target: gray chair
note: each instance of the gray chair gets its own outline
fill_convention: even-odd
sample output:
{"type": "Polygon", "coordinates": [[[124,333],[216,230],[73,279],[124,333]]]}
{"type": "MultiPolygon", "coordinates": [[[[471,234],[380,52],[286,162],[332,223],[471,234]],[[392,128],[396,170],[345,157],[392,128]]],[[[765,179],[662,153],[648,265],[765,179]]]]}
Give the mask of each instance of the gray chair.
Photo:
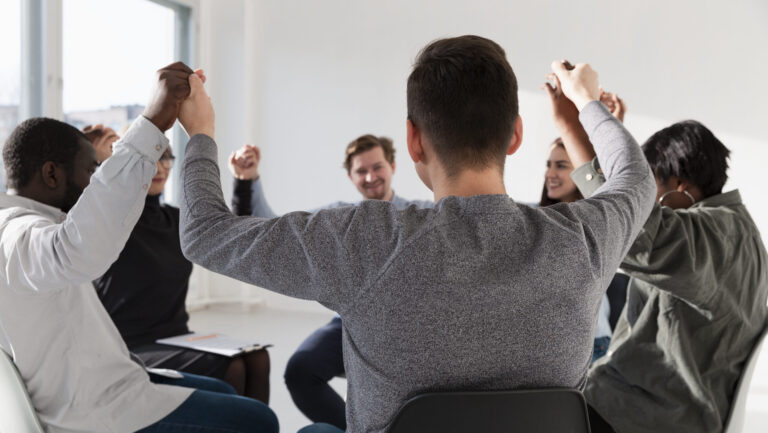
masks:
{"type": "Polygon", "coordinates": [[[570,389],[539,389],[535,390],[430,393],[417,396],[405,403],[389,428],[388,433],[557,433],[590,433],[587,408],[583,395],[579,391],[570,389]]]}
{"type": "Polygon", "coordinates": [[[24,382],[10,357],[0,348],[0,433],[44,433],[34,408],[31,402],[24,382]]]}
{"type": "Polygon", "coordinates": [[[751,354],[747,360],[743,371],[732,400],[730,414],[723,430],[724,433],[742,433],[744,429],[746,402],[753,374],[756,367],[759,356],[765,346],[766,336],[768,332],[767,328],[760,337],[754,347],[751,354]]]}

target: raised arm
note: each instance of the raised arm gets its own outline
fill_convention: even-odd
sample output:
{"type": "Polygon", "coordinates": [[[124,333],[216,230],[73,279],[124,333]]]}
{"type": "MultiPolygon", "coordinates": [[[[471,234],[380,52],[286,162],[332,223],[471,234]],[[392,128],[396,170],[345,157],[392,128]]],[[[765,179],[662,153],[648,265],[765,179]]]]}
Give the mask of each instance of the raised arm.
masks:
{"type": "Polygon", "coordinates": [[[13,249],[3,253],[3,270],[10,286],[42,292],[59,289],[63,286],[88,282],[103,274],[112,262],[117,258],[141,213],[148,187],[156,171],[156,164],[169,142],[162,133],[173,125],[180,103],[189,92],[188,77],[191,70],[179,62],[158,71],[159,82],[153,98],[142,116],[137,119],[121,140],[114,144],[114,153],[97,170],[75,204],[61,222],[52,223],[49,219],[31,213],[12,219],[2,235],[16,237],[8,243],[15,245],[13,249]]]}
{"type": "Polygon", "coordinates": [[[261,159],[261,150],[256,146],[246,145],[231,154],[229,160],[229,168],[235,179],[232,200],[232,211],[237,215],[252,215],[267,218],[272,218],[277,216],[269,205],[264,194],[258,169],[261,159]]]}
{"type": "Polygon", "coordinates": [[[182,108],[180,119],[191,137],[182,166],[182,186],[180,233],[182,250],[190,260],[216,272],[287,295],[307,299],[316,300],[337,311],[343,311],[346,304],[353,301],[349,291],[357,291],[371,283],[368,279],[383,266],[388,251],[393,250],[398,238],[392,234],[396,229],[394,207],[384,202],[374,202],[358,207],[323,210],[316,213],[294,212],[275,219],[267,219],[251,216],[234,216],[227,208],[222,195],[217,158],[217,148],[213,138],[213,112],[210,102],[198,80],[191,76],[192,95],[182,108]],[[374,230],[352,230],[354,224],[368,226],[373,215],[381,215],[382,221],[374,230]],[[367,246],[372,244],[381,245],[373,251],[367,246]]]}
{"type": "Polygon", "coordinates": [[[588,139],[580,141],[582,163],[593,146],[606,180],[591,198],[570,204],[567,211],[575,213],[585,224],[585,232],[596,254],[593,257],[595,266],[601,268],[603,278],[610,278],[644,224],[652,208],[656,190],[654,178],[639,146],[617,118],[611,114],[599,100],[600,95],[596,73],[587,65],[577,65],[571,70],[557,61],[552,67],[565,97],[571,100],[579,112],[579,120],[588,139]]]}

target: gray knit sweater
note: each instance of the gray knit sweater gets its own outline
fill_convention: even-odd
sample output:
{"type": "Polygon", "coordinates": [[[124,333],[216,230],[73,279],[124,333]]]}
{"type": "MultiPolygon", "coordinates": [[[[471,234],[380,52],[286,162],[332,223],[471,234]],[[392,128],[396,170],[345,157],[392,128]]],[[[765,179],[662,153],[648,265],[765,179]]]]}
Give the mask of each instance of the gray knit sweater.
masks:
{"type": "Polygon", "coordinates": [[[447,390],[493,390],[546,387],[583,388],[591,356],[592,342],[601,296],[651,210],[656,184],[639,147],[622,125],[597,101],[584,108],[580,118],[591,138],[608,180],[592,198],[533,210],[504,195],[444,198],[432,209],[409,208],[399,211],[388,201],[363,201],[359,206],[325,210],[316,213],[294,212],[275,219],[231,215],[222,196],[215,141],[204,135],[191,137],[182,168],[181,238],[183,250],[189,259],[213,271],[287,295],[318,301],[343,317],[343,343],[348,386],[347,415],[349,432],[383,432],[405,400],[423,392],[447,390]]]}

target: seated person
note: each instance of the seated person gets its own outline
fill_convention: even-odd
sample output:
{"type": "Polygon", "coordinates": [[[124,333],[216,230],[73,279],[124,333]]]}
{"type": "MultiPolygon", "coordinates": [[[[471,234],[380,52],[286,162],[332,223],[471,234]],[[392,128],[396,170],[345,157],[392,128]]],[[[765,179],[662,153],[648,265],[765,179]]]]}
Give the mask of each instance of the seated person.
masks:
{"type": "MultiPolygon", "coordinates": [[[[758,230],[737,191],[722,193],[727,176],[729,150],[701,122],[683,121],[658,131],[643,144],[643,151],[653,171],[657,186],[657,204],[620,266],[630,277],[627,305],[619,320],[607,355],[591,367],[585,392],[590,409],[590,423],[594,433],[608,432],[629,433],[669,431],[707,433],[720,433],[730,413],[731,402],[745,362],[766,326],[768,290],[768,258],[758,230]]],[[[594,155],[590,140],[577,138],[585,134],[576,120],[575,109],[566,98],[550,90],[557,107],[558,123],[567,151],[577,167],[572,176],[585,197],[604,190],[606,183],[598,167],[605,167],[604,156],[598,151],[597,159],[590,161],[594,155]]]]}
{"type": "MultiPolygon", "coordinates": [[[[324,422],[346,430],[345,401],[328,383],[333,377],[345,375],[342,344],[342,320],[337,314],[329,323],[317,330],[304,340],[288,361],[284,377],[287,387],[294,402],[304,415],[314,422],[324,422]]],[[[408,200],[396,195],[390,185],[395,171],[395,151],[390,138],[364,135],[349,143],[346,148],[343,166],[364,200],[383,200],[391,202],[397,210],[402,210],[412,205],[423,208],[432,207],[435,203],[428,201],[408,200]]],[[[246,145],[230,156],[229,167],[235,179],[232,207],[236,215],[251,215],[268,218],[277,216],[271,209],[264,195],[258,169],[261,159],[261,153],[258,147],[246,145]]],[[[354,203],[337,202],[323,207],[327,209],[358,204],[354,203]]]]}
{"type": "Polygon", "coordinates": [[[171,369],[221,379],[230,384],[239,394],[269,403],[269,355],[265,349],[232,358],[220,355],[156,343],[157,339],[176,336],[190,332],[187,323],[189,318],[185,305],[192,265],[182,254],[179,239],[179,209],[159,202],[174,159],[169,147],[162,155],[157,164],[157,170],[149,187],[142,213],[118,258],[102,276],[93,282],[99,297],[131,352],[140,358],[147,367],[171,369]]]}
{"type": "Polygon", "coordinates": [[[434,192],[435,208],[423,210],[413,206],[400,210],[387,201],[367,200],[357,206],[322,210],[316,213],[294,212],[272,219],[232,215],[223,199],[218,168],[213,109],[199,78],[190,75],[191,95],[182,105],[179,118],[191,137],[182,167],[181,248],[190,260],[219,273],[293,297],[315,300],[340,314],[348,389],[346,410],[348,430],[355,432],[384,432],[403,403],[416,395],[432,391],[563,387],[580,389],[585,385],[600,299],[652,207],[655,190],[654,178],[637,144],[614,116],[600,103],[597,76],[587,64],[568,71],[561,62],[552,64],[561,81],[568,82],[568,96],[578,101],[580,117],[603,161],[607,180],[600,193],[580,201],[536,209],[516,202],[507,195],[503,179],[505,157],[518,149],[522,139],[522,123],[518,111],[516,79],[502,48],[492,41],[475,35],[433,41],[419,54],[407,85],[408,118],[406,123],[409,154],[421,179],[434,192]]]}
{"type": "MultiPolygon", "coordinates": [[[[192,71],[180,62],[157,71],[159,82],[152,100],[121,141],[115,144],[115,153],[99,169],[91,142],[78,129],[53,119],[33,118],[18,125],[2,148],[9,184],[9,194],[0,194],[0,264],[3,274],[0,284],[0,346],[10,354],[23,379],[38,416],[46,432],[156,432],[195,427],[200,432],[214,432],[224,428],[234,432],[277,432],[277,419],[268,407],[254,400],[230,394],[150,383],[148,373],[132,360],[121,338],[89,282],[103,273],[117,257],[140,214],[158,160],[169,144],[162,132],[173,126],[182,100],[189,94],[188,78],[192,71]]],[[[228,389],[227,384],[211,380],[199,382],[218,384],[209,388],[228,389]]]]}

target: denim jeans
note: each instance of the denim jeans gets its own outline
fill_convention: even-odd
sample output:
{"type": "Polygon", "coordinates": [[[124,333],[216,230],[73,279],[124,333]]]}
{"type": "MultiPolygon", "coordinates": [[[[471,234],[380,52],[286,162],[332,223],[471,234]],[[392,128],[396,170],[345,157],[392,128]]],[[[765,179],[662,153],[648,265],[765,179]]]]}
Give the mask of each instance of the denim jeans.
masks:
{"type": "Polygon", "coordinates": [[[342,322],[340,317],[335,317],[326,325],[318,329],[305,339],[289,360],[284,374],[285,382],[293,400],[302,413],[315,423],[325,423],[333,425],[344,431],[346,427],[345,403],[342,398],[328,383],[331,379],[345,373],[343,360],[342,337],[342,322]]]}
{"type": "Polygon", "coordinates": [[[151,380],[155,383],[188,387],[197,389],[180,406],[160,421],[138,431],[141,433],[277,433],[279,429],[277,417],[270,408],[258,401],[236,395],[233,388],[220,380],[194,375],[186,374],[180,379],[167,378],[151,374],[151,380]]]}
{"type": "Polygon", "coordinates": [[[316,423],[301,429],[296,433],[344,433],[344,431],[334,426],[328,424],[322,423],[316,423]]]}
{"type": "Polygon", "coordinates": [[[592,363],[606,354],[612,337],[607,336],[605,337],[594,338],[594,347],[593,352],[592,363]]]}

